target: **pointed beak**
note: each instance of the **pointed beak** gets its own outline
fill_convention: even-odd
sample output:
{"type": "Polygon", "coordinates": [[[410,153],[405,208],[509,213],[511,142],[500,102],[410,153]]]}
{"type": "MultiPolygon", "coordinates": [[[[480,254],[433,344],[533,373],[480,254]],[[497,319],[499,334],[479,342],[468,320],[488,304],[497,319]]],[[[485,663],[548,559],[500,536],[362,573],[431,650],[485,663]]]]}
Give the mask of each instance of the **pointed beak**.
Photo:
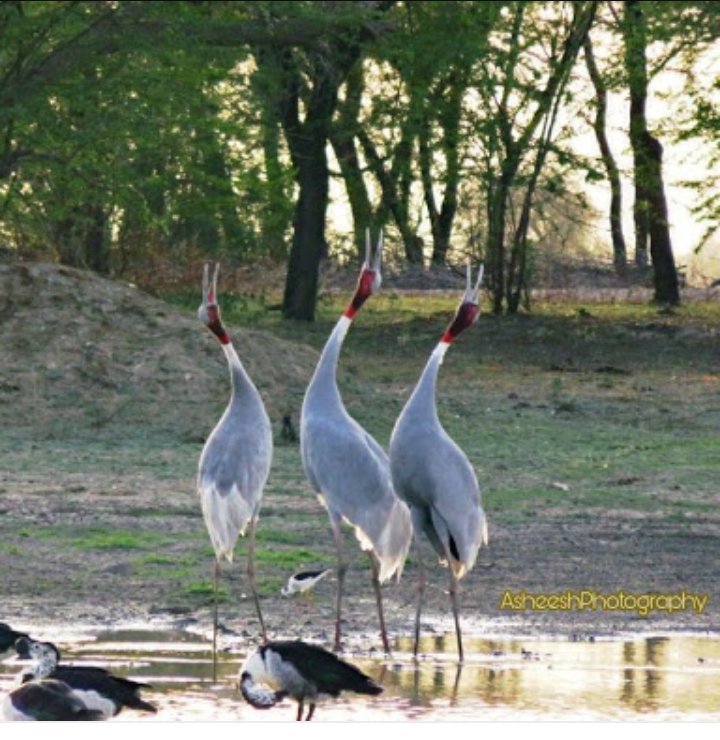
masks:
{"type": "Polygon", "coordinates": [[[219,263],[216,263],[212,278],[210,280],[209,264],[205,263],[203,268],[202,291],[202,299],[201,304],[198,309],[198,319],[207,325],[213,320],[219,317],[219,308],[217,304],[217,286],[219,270],[219,263]],[[214,309],[213,316],[210,315],[210,309],[214,309]]]}

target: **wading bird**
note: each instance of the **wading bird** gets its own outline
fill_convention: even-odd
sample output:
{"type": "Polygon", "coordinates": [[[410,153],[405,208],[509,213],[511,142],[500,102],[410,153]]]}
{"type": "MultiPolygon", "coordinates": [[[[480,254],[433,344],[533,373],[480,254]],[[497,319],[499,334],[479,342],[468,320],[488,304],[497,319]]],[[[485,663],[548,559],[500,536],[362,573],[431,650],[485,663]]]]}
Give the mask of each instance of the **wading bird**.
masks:
{"type": "Polygon", "coordinates": [[[317,571],[305,571],[293,574],[289,577],[286,585],[281,590],[282,595],[286,596],[290,596],[296,593],[306,594],[310,594],[319,581],[331,573],[331,568],[317,571]]]}
{"type": "Polygon", "coordinates": [[[230,372],[232,391],[230,401],[224,413],[207,440],[200,458],[197,485],[205,521],[215,553],[214,582],[213,667],[216,676],[218,613],[218,582],[221,557],[232,562],[237,537],[248,532],[247,575],[260,625],[263,642],[268,640],[255,582],[254,557],[255,534],[264,487],[270,471],[273,451],[271,424],[260,395],[244,368],[221,319],[217,298],[218,264],[210,283],[207,263],[203,275],[202,302],[198,312],[199,318],[218,339],[226,356],[230,372]]]}
{"type": "Polygon", "coordinates": [[[334,650],[341,650],[341,611],[343,588],[347,567],[342,548],[341,522],[345,520],[353,527],[362,549],[369,553],[383,645],[386,654],[390,651],[384,620],[380,584],[395,575],[400,576],[412,539],[412,526],[408,508],[393,492],[388,457],[379,444],[347,412],[337,386],[337,363],[342,344],[353,319],[364,303],[381,284],[382,234],[372,259],[369,233],[366,238],[366,256],[353,299],[337,323],[326,343],[305,395],[301,413],[300,436],[302,460],[305,472],[321,503],[327,507],[338,558],[336,620],[334,650]]]}
{"type": "MultiPolygon", "coordinates": [[[[474,323],[478,314],[478,294],[483,271],[481,266],[475,285],[471,286],[471,271],[468,265],[466,289],[455,316],[432,353],[414,390],[397,420],[392,433],[389,452],[393,484],[397,493],[410,507],[415,533],[423,532],[441,559],[449,565],[451,598],[460,660],[464,658],[459,618],[457,589],[459,581],[474,565],[480,546],[487,543],[487,523],[481,504],[479,487],[475,471],[464,453],[443,428],[438,417],[436,402],[436,384],[438,372],[446,352],[458,335],[474,323]]],[[[414,654],[418,652],[420,621],[425,584],[424,568],[420,559],[419,594],[415,625],[414,654]]]]}
{"type": "Polygon", "coordinates": [[[22,683],[44,679],[52,679],[66,684],[88,709],[100,712],[103,719],[116,715],[124,708],[154,713],[158,710],[153,705],[143,700],[140,696],[141,689],[150,689],[149,685],[113,675],[103,668],[88,666],[72,666],[60,664],[60,652],[54,644],[46,642],[39,642],[23,637],[17,641],[15,648],[20,658],[33,660],[33,665],[21,674],[22,683]]]}
{"type": "Polygon", "coordinates": [[[342,660],[320,647],[299,641],[269,642],[249,656],[240,671],[240,690],[246,701],[256,708],[269,709],[288,695],[298,702],[296,721],[302,720],[305,702],[309,704],[305,720],[311,720],[318,702],[327,696],[336,697],[344,691],[377,696],[384,689],[354,666],[342,660]],[[274,687],[273,691],[263,688],[257,684],[264,684],[274,687]]]}
{"type": "Polygon", "coordinates": [[[5,696],[0,706],[0,717],[5,721],[89,721],[106,719],[101,711],[89,709],[67,684],[54,678],[27,682],[14,689],[5,696]]]}

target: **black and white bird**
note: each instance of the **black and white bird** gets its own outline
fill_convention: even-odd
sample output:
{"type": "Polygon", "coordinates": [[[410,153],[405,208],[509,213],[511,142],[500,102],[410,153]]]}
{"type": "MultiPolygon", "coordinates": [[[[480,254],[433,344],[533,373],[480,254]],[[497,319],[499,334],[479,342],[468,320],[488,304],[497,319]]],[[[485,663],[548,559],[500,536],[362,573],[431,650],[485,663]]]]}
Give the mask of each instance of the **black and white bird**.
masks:
{"type": "Polygon", "coordinates": [[[240,689],[244,699],[254,707],[260,709],[269,709],[287,696],[298,702],[296,721],[303,720],[304,704],[308,702],[308,710],[304,720],[312,720],[317,703],[325,697],[336,697],[345,690],[368,695],[377,695],[384,691],[381,687],[357,668],[321,647],[298,641],[275,641],[260,647],[248,657],[240,671],[240,689]],[[262,684],[271,687],[263,689],[262,684]]]}
{"type": "Polygon", "coordinates": [[[298,572],[290,576],[286,584],[281,590],[281,594],[285,596],[290,596],[297,593],[307,593],[312,591],[319,581],[333,571],[329,569],[298,572]]]}
{"type": "Polygon", "coordinates": [[[17,640],[23,637],[29,637],[26,633],[19,632],[13,629],[7,623],[0,623],[0,655],[13,649],[17,640]]]}
{"type": "Polygon", "coordinates": [[[27,682],[14,689],[5,696],[0,704],[0,718],[4,721],[87,721],[102,720],[106,718],[102,711],[89,708],[81,698],[65,682],[55,679],[42,679],[27,682]]]}
{"type": "Polygon", "coordinates": [[[103,719],[116,715],[125,708],[154,713],[158,710],[140,697],[140,689],[151,688],[149,685],[113,675],[102,667],[60,665],[60,652],[53,643],[35,641],[25,637],[18,640],[15,647],[19,657],[32,660],[32,666],[22,672],[21,679],[23,684],[41,679],[53,679],[67,685],[78,699],[89,709],[101,712],[103,719]]]}

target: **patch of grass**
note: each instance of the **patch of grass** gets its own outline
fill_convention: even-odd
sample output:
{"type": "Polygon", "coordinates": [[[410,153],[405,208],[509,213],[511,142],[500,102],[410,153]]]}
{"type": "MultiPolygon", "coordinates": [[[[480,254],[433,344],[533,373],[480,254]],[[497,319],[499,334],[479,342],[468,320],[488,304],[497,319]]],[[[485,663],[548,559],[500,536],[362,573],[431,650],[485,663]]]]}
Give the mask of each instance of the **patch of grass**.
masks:
{"type": "Polygon", "coordinates": [[[105,530],[97,529],[79,536],[74,546],[84,549],[125,549],[129,550],[161,547],[167,543],[166,537],[153,532],[146,532],[130,530],[105,530]]]}
{"type": "Polygon", "coordinates": [[[78,549],[121,549],[128,550],[162,548],[168,544],[167,536],[152,532],[95,527],[85,528],[79,528],[66,525],[51,526],[20,530],[19,535],[34,540],[58,540],[78,549]]]}
{"type": "Polygon", "coordinates": [[[324,553],[317,551],[312,551],[304,549],[288,550],[283,549],[279,550],[271,549],[258,549],[256,552],[256,559],[257,563],[266,566],[291,570],[311,562],[322,561],[325,557],[324,553]]]}
{"type": "MultiPolygon", "coordinates": [[[[194,581],[185,585],[179,592],[183,596],[188,597],[197,603],[211,604],[214,603],[214,592],[212,583],[204,581],[194,581]]],[[[218,589],[218,603],[228,603],[230,600],[230,594],[224,586],[220,585],[218,589]]]]}
{"type": "Polygon", "coordinates": [[[21,557],[27,554],[26,549],[22,548],[17,545],[11,543],[5,542],[0,542],[0,553],[10,556],[16,556],[21,557]]]}
{"type": "Polygon", "coordinates": [[[278,544],[287,545],[303,545],[307,543],[307,536],[304,532],[287,529],[283,529],[264,527],[261,524],[256,534],[256,541],[260,544],[270,544],[274,545],[278,544]]]}

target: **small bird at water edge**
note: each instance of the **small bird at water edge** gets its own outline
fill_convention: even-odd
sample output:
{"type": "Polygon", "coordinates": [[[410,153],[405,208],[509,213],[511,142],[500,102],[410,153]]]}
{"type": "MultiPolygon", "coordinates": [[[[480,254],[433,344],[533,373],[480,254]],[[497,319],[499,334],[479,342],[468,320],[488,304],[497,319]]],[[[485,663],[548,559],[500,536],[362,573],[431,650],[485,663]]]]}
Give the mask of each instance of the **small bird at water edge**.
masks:
{"type": "Polygon", "coordinates": [[[312,591],[319,581],[329,574],[332,569],[328,569],[298,572],[289,577],[286,585],[281,590],[282,595],[287,596],[297,593],[307,593],[312,591]]]}

